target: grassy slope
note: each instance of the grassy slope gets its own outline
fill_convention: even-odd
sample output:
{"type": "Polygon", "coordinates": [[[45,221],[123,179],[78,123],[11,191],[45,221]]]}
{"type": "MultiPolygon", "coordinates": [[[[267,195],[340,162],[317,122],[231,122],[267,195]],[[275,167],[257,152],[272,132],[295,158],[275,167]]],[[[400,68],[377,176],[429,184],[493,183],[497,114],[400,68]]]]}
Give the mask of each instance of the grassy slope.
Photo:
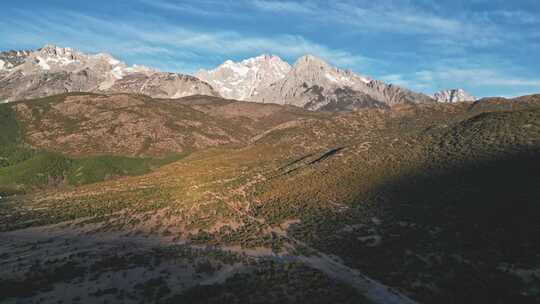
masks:
{"type": "MultiPolygon", "coordinates": [[[[158,159],[103,155],[78,158],[70,158],[59,153],[55,153],[34,149],[24,143],[23,134],[24,127],[17,119],[15,112],[10,105],[0,105],[0,194],[7,194],[26,191],[35,188],[40,188],[62,184],[79,185],[93,183],[109,179],[113,177],[139,175],[147,173],[158,167],[179,159],[184,156],[180,155],[158,159]]],[[[42,104],[36,102],[36,107],[40,109],[47,106],[51,102],[58,102],[63,96],[46,98],[42,104]]],[[[43,110],[35,110],[39,113],[43,110]]]]}
{"type": "Polygon", "coordinates": [[[48,97],[0,106],[0,193],[6,194],[61,184],[78,185],[93,183],[120,176],[129,176],[145,174],[158,167],[181,158],[193,150],[200,149],[206,145],[224,145],[245,142],[262,130],[299,117],[316,115],[298,109],[267,105],[257,105],[214,98],[209,100],[205,97],[189,98],[175,102],[154,100],[144,96],[132,96],[118,95],[119,100],[94,94],[75,93],[48,97]],[[133,145],[125,143],[140,135],[129,133],[133,126],[143,122],[148,124],[143,147],[133,152],[133,145]],[[63,136],[83,139],[79,142],[54,142],[63,136]],[[101,131],[96,134],[102,134],[102,128],[109,128],[103,138],[88,131],[95,126],[101,131]],[[67,103],[65,99],[74,96],[88,96],[86,100],[67,103]],[[78,105],[97,112],[88,118],[85,111],[76,110],[78,105]],[[88,124],[88,120],[97,116],[108,118],[88,124]],[[26,141],[30,133],[34,138],[31,148],[26,141]],[[164,121],[163,125],[153,130],[159,121],[164,121]],[[156,134],[165,128],[170,133],[156,134]],[[130,117],[126,122],[118,117],[130,117]],[[14,108],[19,110],[19,118],[14,108]],[[149,155],[144,157],[132,155],[149,155]]]}
{"type": "Polygon", "coordinates": [[[255,213],[271,222],[279,223],[286,219],[300,218],[303,222],[293,228],[293,235],[326,252],[336,254],[353,267],[360,269],[392,286],[399,286],[421,301],[429,303],[534,302],[538,297],[538,280],[530,279],[526,284],[503,269],[507,266],[532,270],[539,265],[535,255],[539,251],[536,231],[540,231],[540,192],[536,191],[540,186],[537,174],[540,161],[540,111],[536,109],[511,112],[485,113],[444,126],[419,128],[408,138],[403,134],[394,142],[391,129],[382,133],[384,143],[379,146],[372,144],[369,151],[342,161],[335,159],[319,164],[317,168],[306,166],[260,187],[257,196],[261,203],[255,213]]]}
{"type": "Polygon", "coordinates": [[[177,100],[158,100],[143,96],[121,94],[117,95],[94,95],[81,98],[69,95],[22,102],[12,104],[25,128],[26,140],[35,147],[76,157],[82,157],[90,155],[111,155],[141,157],[161,157],[216,146],[245,144],[255,135],[278,124],[303,116],[310,116],[305,111],[272,105],[252,104],[215,98],[199,97],[199,99],[189,98],[177,100]]]}
{"type": "Polygon", "coordinates": [[[92,185],[24,202],[20,210],[3,209],[0,213],[13,215],[0,223],[3,229],[50,223],[87,216],[106,220],[120,210],[129,210],[127,218],[113,217],[120,229],[135,229],[133,223],[140,213],[166,211],[153,231],[157,233],[174,233],[202,243],[271,247],[279,252],[286,241],[268,231],[268,225],[275,227],[287,220],[302,220],[289,229],[292,236],[319,250],[339,256],[347,265],[361,270],[389,285],[398,287],[425,303],[534,302],[538,297],[538,281],[523,282],[504,268],[533,269],[538,267],[536,243],[540,211],[536,177],[540,139],[540,112],[532,107],[521,111],[484,113],[476,109],[470,112],[467,105],[436,105],[423,108],[407,107],[391,112],[365,111],[326,118],[308,118],[287,128],[276,129],[243,148],[217,148],[200,151],[148,175],[92,185]],[[225,226],[217,231],[210,229],[225,220],[241,225],[236,228],[225,226]],[[206,231],[197,235],[186,235],[197,228],[206,231]],[[259,223],[249,217],[265,220],[259,223]]]}

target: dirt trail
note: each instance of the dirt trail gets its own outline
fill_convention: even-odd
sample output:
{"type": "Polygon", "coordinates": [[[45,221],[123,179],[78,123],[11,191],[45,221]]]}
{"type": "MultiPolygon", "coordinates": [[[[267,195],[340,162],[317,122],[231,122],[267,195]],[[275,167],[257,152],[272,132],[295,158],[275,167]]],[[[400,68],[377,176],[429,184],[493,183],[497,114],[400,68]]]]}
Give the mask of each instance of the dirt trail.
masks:
{"type": "Polygon", "coordinates": [[[338,261],[333,257],[320,251],[292,237],[287,235],[285,231],[281,229],[273,230],[288,240],[294,246],[307,248],[310,252],[314,252],[316,255],[306,256],[289,256],[285,258],[292,261],[297,260],[322,272],[334,279],[346,283],[361,293],[365,295],[368,299],[374,303],[387,304],[414,304],[418,303],[395,290],[372,279],[355,269],[349,267],[338,261]]]}
{"type": "Polygon", "coordinates": [[[298,260],[312,267],[321,271],[332,278],[346,283],[365,295],[370,300],[375,303],[394,304],[415,304],[416,302],[402,294],[391,288],[371,279],[355,269],[353,269],[334,260],[329,256],[318,252],[319,256],[312,256],[308,257],[299,255],[298,260]]]}
{"type": "MultiPolygon", "coordinates": [[[[332,278],[348,284],[366,296],[371,301],[376,304],[416,304],[416,302],[395,290],[376,281],[363,274],[359,271],[349,267],[337,261],[330,256],[313,248],[306,244],[288,235],[286,231],[280,228],[271,227],[262,219],[254,217],[246,212],[229,203],[228,200],[224,200],[226,205],[241,216],[268,226],[268,231],[273,231],[288,241],[293,247],[303,247],[317,254],[310,256],[284,256],[275,258],[286,260],[296,260],[321,271],[332,278]]],[[[248,183],[251,185],[257,182],[257,180],[252,180],[248,183]]],[[[242,192],[246,189],[242,187],[242,192]]]]}

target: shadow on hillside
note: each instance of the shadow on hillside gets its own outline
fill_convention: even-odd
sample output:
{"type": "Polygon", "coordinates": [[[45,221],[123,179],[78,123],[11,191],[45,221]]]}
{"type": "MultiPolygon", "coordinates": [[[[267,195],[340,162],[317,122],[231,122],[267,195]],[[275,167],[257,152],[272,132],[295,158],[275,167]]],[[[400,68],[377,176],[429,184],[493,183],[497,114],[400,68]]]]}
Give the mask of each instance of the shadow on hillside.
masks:
{"type": "MultiPolygon", "coordinates": [[[[509,273],[507,265],[521,269],[538,269],[540,262],[538,255],[540,248],[540,150],[534,153],[506,155],[491,159],[477,159],[437,169],[426,167],[389,181],[370,192],[372,206],[382,220],[382,224],[349,236],[356,238],[347,243],[340,239],[331,240],[324,245],[326,250],[337,254],[349,264],[390,285],[401,288],[413,294],[413,298],[426,303],[536,303],[533,293],[540,285],[540,278],[532,276],[528,286],[509,273]],[[358,237],[369,233],[381,235],[383,241],[375,246],[366,246],[358,237]]],[[[365,201],[366,197],[359,197],[357,201],[365,201]]],[[[536,290],[536,297],[540,296],[536,290]]]]}

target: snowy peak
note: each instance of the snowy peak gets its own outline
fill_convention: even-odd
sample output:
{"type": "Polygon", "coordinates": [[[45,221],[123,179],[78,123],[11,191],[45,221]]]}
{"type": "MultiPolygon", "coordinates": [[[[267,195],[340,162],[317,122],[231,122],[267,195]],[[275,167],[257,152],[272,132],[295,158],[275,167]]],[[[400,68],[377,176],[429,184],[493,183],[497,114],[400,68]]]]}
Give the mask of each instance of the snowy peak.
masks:
{"type": "Polygon", "coordinates": [[[0,53],[0,100],[14,101],[22,99],[33,98],[74,91],[89,92],[103,92],[136,93],[162,98],[175,98],[179,96],[198,95],[217,95],[210,85],[192,77],[178,74],[160,72],[144,66],[133,65],[129,66],[107,53],[86,54],[71,48],[64,48],[48,44],[41,48],[31,51],[10,51],[0,53]]]}
{"type": "Polygon", "coordinates": [[[59,47],[49,44],[31,53],[30,56],[35,59],[29,63],[37,63],[39,67],[44,70],[62,70],[67,69],[69,70],[76,69],[100,67],[102,69],[110,71],[118,67],[123,68],[127,68],[124,63],[114,58],[110,55],[105,53],[101,53],[93,55],[88,55],[77,51],[71,48],[65,48],[59,47]],[[65,66],[71,66],[68,68],[65,66]]]}
{"type": "MultiPolygon", "coordinates": [[[[85,54],[70,48],[64,48],[48,44],[43,47],[34,51],[14,51],[2,53],[3,54],[11,54],[11,57],[18,56],[19,60],[18,65],[7,64],[0,54],[0,60],[4,61],[4,70],[13,68],[9,72],[20,71],[25,75],[29,75],[45,73],[72,72],[77,72],[85,70],[95,72],[100,77],[105,79],[99,86],[102,90],[111,86],[114,79],[120,79],[133,73],[155,73],[157,71],[147,67],[135,65],[130,67],[119,60],[115,59],[112,55],[105,53],[100,53],[92,55],[85,54]]],[[[0,61],[0,71],[2,64],[0,61]]]]}
{"type": "Polygon", "coordinates": [[[12,51],[0,52],[0,72],[9,70],[23,63],[24,63],[25,59],[31,54],[31,51],[26,50],[18,51],[14,50],[10,50],[12,51]]]}
{"type": "Polygon", "coordinates": [[[239,62],[235,62],[228,60],[213,70],[200,70],[195,76],[211,84],[223,97],[240,100],[248,100],[257,95],[262,90],[285,76],[291,69],[290,65],[277,56],[264,54],[256,57],[246,59],[239,62]]]}
{"type": "Polygon", "coordinates": [[[313,79],[330,72],[338,72],[337,69],[332,67],[328,64],[322,60],[314,56],[310,55],[306,55],[299,58],[294,64],[292,69],[292,73],[304,76],[309,76],[309,78],[313,79]]]}
{"type": "Polygon", "coordinates": [[[81,55],[77,52],[76,52],[71,48],[61,48],[54,45],[48,44],[42,48],[38,50],[41,55],[49,57],[62,57],[64,58],[75,59],[75,55],[81,55]]]}
{"type": "Polygon", "coordinates": [[[430,97],[395,86],[389,85],[354,73],[348,70],[343,70],[331,65],[323,60],[312,55],[305,55],[298,59],[289,73],[282,79],[263,90],[258,95],[254,96],[253,101],[284,104],[289,104],[311,110],[327,110],[334,111],[351,110],[364,107],[383,108],[402,103],[420,103],[433,101],[430,97]]]}
{"type": "Polygon", "coordinates": [[[297,59],[297,60],[294,65],[294,68],[298,68],[297,69],[305,67],[317,67],[328,68],[330,67],[328,63],[327,63],[321,59],[310,54],[307,54],[297,59]]]}
{"type": "Polygon", "coordinates": [[[306,55],[299,58],[295,63],[293,67],[294,73],[302,75],[302,77],[315,81],[319,81],[321,76],[327,80],[339,86],[349,86],[353,85],[357,82],[369,83],[372,80],[367,77],[355,74],[349,70],[343,70],[333,66],[321,59],[312,55],[306,55]]]}
{"type": "Polygon", "coordinates": [[[453,103],[458,102],[473,102],[477,99],[462,89],[456,89],[444,90],[434,93],[433,98],[439,102],[453,103]]]}

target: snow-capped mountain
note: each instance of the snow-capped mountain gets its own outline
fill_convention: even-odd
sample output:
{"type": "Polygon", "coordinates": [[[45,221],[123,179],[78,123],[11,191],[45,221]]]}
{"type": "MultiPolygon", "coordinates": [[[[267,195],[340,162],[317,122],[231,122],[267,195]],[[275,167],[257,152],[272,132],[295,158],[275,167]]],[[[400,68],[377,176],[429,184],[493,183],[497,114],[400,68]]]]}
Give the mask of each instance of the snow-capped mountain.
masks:
{"type": "Polygon", "coordinates": [[[298,59],[291,70],[280,80],[272,84],[253,97],[252,101],[293,105],[312,110],[348,110],[366,107],[386,108],[395,104],[434,102],[432,98],[423,94],[413,92],[397,86],[391,85],[356,74],[350,71],[342,70],[332,66],[320,59],[311,55],[307,55],[298,59]]]}
{"type": "Polygon", "coordinates": [[[235,62],[228,60],[213,70],[200,70],[195,76],[202,80],[207,82],[213,86],[223,97],[232,99],[243,100],[250,100],[262,90],[271,84],[283,78],[291,69],[290,65],[277,56],[271,55],[263,55],[256,57],[247,59],[240,62],[235,62]]]}
{"type": "MultiPolygon", "coordinates": [[[[70,48],[61,48],[50,44],[40,49],[31,51],[12,51],[0,53],[0,102],[12,101],[46,96],[68,92],[120,93],[135,93],[148,95],[157,98],[177,98],[193,95],[208,95],[257,102],[295,105],[310,110],[349,110],[366,107],[386,108],[396,104],[434,102],[434,98],[337,68],[312,55],[307,55],[298,59],[292,67],[278,56],[272,55],[263,55],[238,62],[228,60],[213,70],[200,70],[195,77],[181,74],[161,72],[144,66],[129,66],[107,54],[85,54],[70,48]]],[[[471,99],[471,97],[460,89],[438,93],[433,97],[438,100],[452,102],[471,99]]]]}
{"type": "Polygon", "coordinates": [[[451,89],[449,90],[443,90],[435,93],[433,96],[438,102],[446,102],[450,103],[459,102],[473,102],[477,99],[462,89],[451,89]]]}
{"type": "Polygon", "coordinates": [[[31,52],[32,51],[26,50],[23,50],[19,51],[14,51],[0,52],[0,73],[5,72],[10,69],[14,67],[23,63],[24,63],[25,58],[29,56],[31,52]]]}
{"type": "Polygon", "coordinates": [[[0,53],[0,100],[10,101],[40,97],[68,92],[119,92],[144,94],[160,98],[176,98],[195,94],[218,95],[210,85],[191,76],[169,73],[163,73],[144,66],[129,66],[107,54],[102,53],[93,55],[84,54],[71,48],[62,48],[52,45],[47,45],[40,49],[32,51],[12,51],[0,53]]]}

